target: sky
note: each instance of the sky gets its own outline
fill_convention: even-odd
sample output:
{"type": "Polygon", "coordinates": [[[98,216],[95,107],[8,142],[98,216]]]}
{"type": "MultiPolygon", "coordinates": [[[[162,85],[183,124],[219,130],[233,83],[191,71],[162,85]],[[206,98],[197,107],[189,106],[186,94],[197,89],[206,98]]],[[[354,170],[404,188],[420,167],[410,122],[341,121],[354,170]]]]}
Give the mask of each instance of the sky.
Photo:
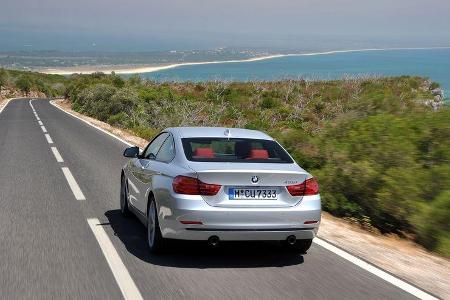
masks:
{"type": "Polygon", "coordinates": [[[309,50],[330,49],[345,49],[365,47],[428,46],[450,46],[450,0],[219,0],[34,0],[0,0],[0,51],[11,50],[130,51],[147,51],[181,49],[210,49],[218,47],[230,47],[309,50]]]}

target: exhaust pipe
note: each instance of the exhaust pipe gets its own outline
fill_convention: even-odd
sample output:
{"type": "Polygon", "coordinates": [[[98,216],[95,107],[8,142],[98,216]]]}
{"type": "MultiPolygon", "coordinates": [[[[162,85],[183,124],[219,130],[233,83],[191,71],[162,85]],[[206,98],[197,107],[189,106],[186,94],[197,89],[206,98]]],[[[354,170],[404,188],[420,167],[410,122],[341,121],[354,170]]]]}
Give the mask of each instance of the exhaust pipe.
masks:
{"type": "Polygon", "coordinates": [[[208,245],[212,247],[216,247],[218,246],[220,241],[219,237],[214,235],[214,236],[209,237],[208,241],[208,245]]]}
{"type": "Polygon", "coordinates": [[[296,242],[296,237],[295,235],[292,235],[288,236],[286,240],[289,245],[294,245],[296,242]]]}

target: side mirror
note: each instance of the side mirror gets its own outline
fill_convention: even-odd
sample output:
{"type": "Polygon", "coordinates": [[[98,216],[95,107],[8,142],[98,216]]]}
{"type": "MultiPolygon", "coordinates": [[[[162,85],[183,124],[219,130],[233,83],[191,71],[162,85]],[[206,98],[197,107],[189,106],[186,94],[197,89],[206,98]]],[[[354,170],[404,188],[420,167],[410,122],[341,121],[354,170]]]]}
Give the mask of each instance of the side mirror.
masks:
{"type": "Polygon", "coordinates": [[[139,156],[139,147],[135,146],[136,147],[130,147],[125,149],[123,155],[125,157],[131,158],[135,158],[139,156]]]}

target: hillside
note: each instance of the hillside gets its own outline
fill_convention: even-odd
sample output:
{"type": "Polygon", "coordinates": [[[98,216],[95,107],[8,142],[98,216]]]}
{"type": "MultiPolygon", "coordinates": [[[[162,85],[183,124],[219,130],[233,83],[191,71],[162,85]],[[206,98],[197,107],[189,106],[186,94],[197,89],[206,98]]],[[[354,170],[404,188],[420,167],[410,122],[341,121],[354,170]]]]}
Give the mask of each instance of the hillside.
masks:
{"type": "Polygon", "coordinates": [[[450,110],[444,106],[436,110],[432,108],[435,97],[432,92],[438,85],[418,77],[367,78],[312,82],[308,81],[248,82],[161,83],[140,80],[136,75],[126,80],[113,74],[74,75],[70,77],[50,77],[34,73],[24,74],[14,73],[6,84],[24,89],[19,79],[30,76],[31,89],[37,88],[51,95],[62,93],[71,101],[74,110],[130,131],[148,140],[164,127],[191,125],[241,127],[263,130],[279,140],[301,165],[317,177],[320,184],[324,210],[359,223],[367,229],[396,234],[413,239],[429,249],[450,257],[450,141],[450,110]]]}

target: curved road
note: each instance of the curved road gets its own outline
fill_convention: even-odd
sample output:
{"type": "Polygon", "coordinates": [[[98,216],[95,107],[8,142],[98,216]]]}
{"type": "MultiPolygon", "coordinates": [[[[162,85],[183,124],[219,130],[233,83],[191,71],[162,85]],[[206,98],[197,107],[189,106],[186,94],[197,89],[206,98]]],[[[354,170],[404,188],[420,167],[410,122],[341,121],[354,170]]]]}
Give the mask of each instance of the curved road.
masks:
{"type": "Polygon", "coordinates": [[[316,244],[305,256],[282,253],[277,245],[262,243],[232,243],[214,251],[197,243],[175,243],[173,251],[163,256],[153,256],[148,253],[145,241],[145,229],[135,218],[125,219],[120,216],[118,195],[120,182],[119,171],[125,160],[122,156],[124,144],[54,107],[47,100],[36,100],[30,105],[28,100],[12,100],[0,115],[0,295],[5,299],[65,298],[88,299],[123,299],[123,292],[138,292],[131,298],[158,299],[201,298],[272,299],[413,299],[413,296],[316,244]],[[93,218],[99,220],[92,226],[86,221],[93,218]]]}

